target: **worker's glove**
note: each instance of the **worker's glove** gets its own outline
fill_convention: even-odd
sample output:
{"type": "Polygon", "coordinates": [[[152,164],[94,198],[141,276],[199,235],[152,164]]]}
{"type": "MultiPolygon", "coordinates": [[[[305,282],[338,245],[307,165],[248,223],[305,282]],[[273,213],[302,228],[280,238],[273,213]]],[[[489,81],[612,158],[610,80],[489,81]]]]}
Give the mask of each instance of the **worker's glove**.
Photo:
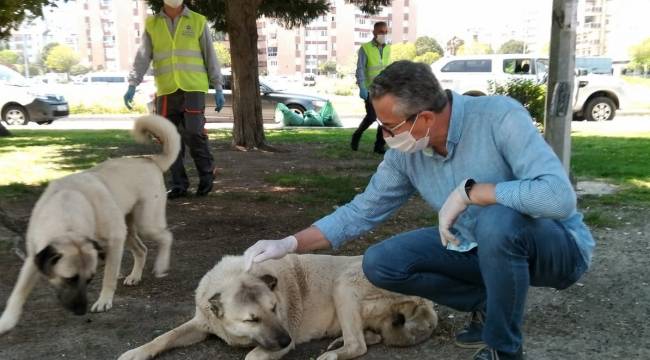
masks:
{"type": "Polygon", "coordinates": [[[453,190],[443,205],[438,214],[438,228],[442,244],[446,247],[449,242],[453,243],[455,245],[459,245],[460,243],[458,239],[450,232],[451,228],[460,214],[472,203],[466,193],[465,186],[466,182],[470,179],[465,179],[460,183],[458,187],[453,190]]]}
{"type": "Polygon", "coordinates": [[[369,96],[368,90],[364,87],[360,87],[359,90],[359,97],[365,101],[367,101],[369,96]]]}
{"type": "Polygon", "coordinates": [[[276,259],[281,258],[290,253],[295,252],[297,245],[297,240],[295,236],[292,235],[280,240],[260,240],[250,247],[244,252],[244,258],[245,270],[247,271],[251,268],[253,263],[258,263],[270,259],[276,259]]]}
{"type": "Polygon", "coordinates": [[[133,100],[135,93],[136,87],[133,85],[129,85],[127,92],[125,93],[123,98],[125,106],[130,110],[132,110],[133,100]]]}
{"type": "Polygon", "coordinates": [[[218,112],[220,112],[223,107],[225,103],[225,98],[221,89],[217,89],[215,92],[215,102],[216,106],[215,110],[218,112]]]}

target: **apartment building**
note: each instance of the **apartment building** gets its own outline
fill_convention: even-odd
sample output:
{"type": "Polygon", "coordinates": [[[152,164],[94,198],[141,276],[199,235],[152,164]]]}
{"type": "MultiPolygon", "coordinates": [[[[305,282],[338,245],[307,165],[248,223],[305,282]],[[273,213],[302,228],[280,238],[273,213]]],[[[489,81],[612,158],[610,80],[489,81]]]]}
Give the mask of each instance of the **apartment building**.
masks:
{"type": "Polygon", "coordinates": [[[7,41],[9,49],[26,54],[30,63],[38,62],[43,47],[50,43],[64,44],[72,48],[80,57],[80,63],[96,70],[123,71],[130,69],[135,54],[140,44],[144,28],[144,21],[149,12],[148,7],[144,0],[69,0],[57,2],[57,6],[45,9],[43,18],[37,18],[22,25],[7,41]]]}
{"type": "Polygon", "coordinates": [[[304,26],[292,29],[286,29],[273,19],[263,18],[258,20],[258,51],[260,72],[271,75],[289,75],[311,73],[318,73],[319,66],[329,60],[343,66],[355,66],[359,46],[372,39],[372,30],[375,22],[384,21],[388,23],[390,31],[390,38],[392,43],[412,42],[416,41],[416,18],[412,8],[412,0],[395,0],[390,7],[384,8],[379,14],[371,16],[364,14],[354,6],[343,0],[332,0],[331,12],[318,18],[304,26]]]}
{"type": "Polygon", "coordinates": [[[141,0],[76,0],[78,14],[83,21],[77,21],[79,28],[79,54],[83,63],[90,65],[94,70],[126,71],[130,68],[140,43],[144,29],[146,16],[148,15],[148,8],[145,2],[141,0]]]}
{"type": "Polygon", "coordinates": [[[608,50],[607,45],[607,36],[610,31],[611,15],[610,10],[613,0],[583,0],[578,3],[578,26],[576,32],[576,56],[597,56],[607,54],[608,50]]]}

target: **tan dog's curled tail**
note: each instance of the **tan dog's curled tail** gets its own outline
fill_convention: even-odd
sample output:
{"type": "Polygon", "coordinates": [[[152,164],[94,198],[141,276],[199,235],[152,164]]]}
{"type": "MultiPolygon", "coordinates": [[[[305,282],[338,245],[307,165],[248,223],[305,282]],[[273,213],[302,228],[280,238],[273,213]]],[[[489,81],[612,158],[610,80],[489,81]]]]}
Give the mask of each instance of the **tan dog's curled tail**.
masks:
{"type": "Polygon", "coordinates": [[[152,155],[152,160],[161,168],[163,172],[169,169],[169,168],[177,158],[180,150],[180,136],[176,128],[171,121],[158,115],[151,114],[140,117],[134,122],[133,135],[136,141],[140,143],[146,143],[150,142],[149,135],[153,135],[162,143],[163,149],[162,154],[152,155]]]}

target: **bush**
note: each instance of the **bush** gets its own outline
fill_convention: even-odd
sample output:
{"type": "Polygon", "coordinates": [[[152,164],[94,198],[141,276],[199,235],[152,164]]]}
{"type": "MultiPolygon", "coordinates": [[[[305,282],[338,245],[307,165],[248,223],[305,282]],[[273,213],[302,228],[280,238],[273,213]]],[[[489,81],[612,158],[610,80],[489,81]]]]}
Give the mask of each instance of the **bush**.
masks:
{"type": "Polygon", "coordinates": [[[70,104],[70,114],[139,114],[144,114],[148,113],[146,105],[135,103],[132,111],[123,106],[112,107],[101,104],[96,103],[88,105],[88,104],[79,103],[77,104],[70,104]]]}
{"type": "Polygon", "coordinates": [[[337,85],[335,90],[334,93],[336,95],[345,96],[349,96],[353,94],[353,90],[352,90],[351,86],[345,85],[337,85]]]}
{"type": "Polygon", "coordinates": [[[504,84],[500,84],[494,81],[489,81],[488,91],[490,95],[506,95],[520,102],[528,111],[540,129],[543,124],[545,109],[546,88],[545,84],[537,84],[534,80],[528,79],[510,79],[504,84]]]}

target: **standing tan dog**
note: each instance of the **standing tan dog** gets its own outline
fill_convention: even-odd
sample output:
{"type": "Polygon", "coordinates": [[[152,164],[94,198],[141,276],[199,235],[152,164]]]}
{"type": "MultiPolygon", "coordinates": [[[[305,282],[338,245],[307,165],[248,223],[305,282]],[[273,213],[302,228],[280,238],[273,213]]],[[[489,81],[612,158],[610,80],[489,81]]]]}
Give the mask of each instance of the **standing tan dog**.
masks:
{"type": "Polygon", "coordinates": [[[264,360],[279,359],[299,344],[315,339],[343,335],[331,344],[330,348],[342,342],[342,346],[321,355],[318,360],[351,359],[365,354],[369,345],[381,342],[393,346],[407,346],[416,344],[429,338],[437,324],[437,316],[430,301],[418,297],[402,295],[377,288],[370,284],[362,273],[360,256],[354,257],[319,255],[288,255],[283,258],[255,264],[250,272],[245,271],[242,257],[225,257],[202,278],[196,291],[196,309],[194,318],[148,343],[121,355],[119,360],[140,360],[149,359],[168,349],[189,345],[202,341],[209,334],[215,334],[231,346],[256,346],[246,355],[246,360],[264,360]]]}
{"type": "Polygon", "coordinates": [[[180,137],[174,125],[167,119],[154,115],[137,118],[134,125],[134,136],[137,141],[146,142],[152,135],[159,139],[163,146],[162,154],[145,157],[118,158],[106,161],[91,169],[53,181],[44,192],[33,209],[26,236],[27,257],[0,320],[0,335],[13,328],[19,320],[24,303],[41,272],[57,290],[58,297],[63,306],[79,315],[87,313],[87,285],[95,274],[99,257],[105,256],[105,268],[101,292],[91,309],[94,313],[111,309],[119,275],[124,245],[132,252],[134,259],[133,269],[124,281],[124,285],[135,285],[141,280],[147,249],[138,236],[157,241],[159,246],[153,274],[158,277],[165,276],[169,266],[172,235],[167,229],[166,216],[166,196],[163,174],[177,158],[180,148],[180,137]]]}

